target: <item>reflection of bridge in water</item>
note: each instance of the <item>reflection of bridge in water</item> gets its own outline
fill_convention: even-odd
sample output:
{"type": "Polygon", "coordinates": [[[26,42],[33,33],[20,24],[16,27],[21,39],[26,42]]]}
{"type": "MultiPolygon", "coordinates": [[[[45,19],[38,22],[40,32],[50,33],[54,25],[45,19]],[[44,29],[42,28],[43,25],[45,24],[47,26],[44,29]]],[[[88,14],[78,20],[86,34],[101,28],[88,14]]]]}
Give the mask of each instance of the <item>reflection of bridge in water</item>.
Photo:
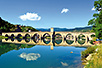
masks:
{"type": "Polygon", "coordinates": [[[10,38],[13,37],[24,37],[22,38],[30,37],[31,39],[30,38],[28,42],[23,39],[24,40],[19,41],[16,39],[13,40],[13,41],[10,39],[7,40],[3,39],[2,38],[2,42],[14,43],[23,44],[28,44],[43,45],[53,45],[58,46],[56,45],[61,46],[92,46],[92,44],[88,41],[92,40],[91,34],[92,35],[96,33],[82,32],[54,32],[53,29],[52,27],[50,32],[16,32],[2,33],[3,36],[6,36],[10,38]],[[81,40],[84,39],[85,43],[84,41],[84,44],[80,44],[79,45],[78,40],[81,40]],[[72,40],[73,41],[72,44],[69,44],[65,41],[67,40],[72,40]],[[55,41],[55,40],[59,40],[57,39],[61,39],[60,45],[59,43],[58,45],[55,41]],[[49,40],[50,42],[49,43],[45,43],[44,40],[49,40]],[[81,36],[82,38],[78,37],[81,36]],[[46,38],[48,39],[43,39],[46,38]],[[36,38],[36,42],[35,40],[36,38]]]}

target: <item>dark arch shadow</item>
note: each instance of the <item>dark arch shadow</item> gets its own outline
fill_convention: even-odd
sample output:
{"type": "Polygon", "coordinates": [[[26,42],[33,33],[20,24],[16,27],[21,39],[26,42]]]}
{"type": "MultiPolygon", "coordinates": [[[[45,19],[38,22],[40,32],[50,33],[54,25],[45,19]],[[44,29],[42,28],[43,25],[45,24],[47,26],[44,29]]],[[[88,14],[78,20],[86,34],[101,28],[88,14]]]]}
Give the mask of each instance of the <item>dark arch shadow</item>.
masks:
{"type": "Polygon", "coordinates": [[[25,35],[25,39],[28,38],[30,38],[30,36],[31,35],[27,34],[25,35]]]}
{"type": "MultiPolygon", "coordinates": [[[[91,39],[91,41],[89,38],[89,42],[92,44],[95,44],[93,42],[95,41],[91,39]]],[[[95,34],[90,35],[91,38],[94,38],[95,36],[95,34]]]]}
{"type": "Polygon", "coordinates": [[[4,36],[8,38],[5,38],[6,42],[9,38],[8,34],[7,34],[4,36]]]}
{"type": "Polygon", "coordinates": [[[51,36],[47,33],[46,32],[43,36],[43,41],[45,44],[49,44],[51,40],[51,36]]]}
{"type": "Polygon", "coordinates": [[[66,35],[66,43],[70,45],[74,42],[74,36],[73,35],[69,33],[69,34],[66,35]]]}
{"type": "Polygon", "coordinates": [[[26,38],[25,40],[27,43],[30,42],[30,38],[26,38]]]}
{"type": "Polygon", "coordinates": [[[56,35],[55,33],[55,42],[56,44],[60,44],[62,42],[62,38],[61,34],[57,33],[56,35]]]}
{"type": "Polygon", "coordinates": [[[11,42],[12,41],[16,40],[13,38],[15,37],[13,33],[10,38],[11,38],[11,42]]]}
{"type": "Polygon", "coordinates": [[[40,39],[39,38],[39,34],[35,33],[37,34],[34,34],[32,38],[35,43],[38,43],[40,39]]]}
{"type": "Polygon", "coordinates": [[[16,38],[17,38],[18,42],[21,42],[23,38],[21,34],[18,34],[16,38]]]}
{"type": "Polygon", "coordinates": [[[80,34],[77,39],[79,44],[82,45],[84,44],[86,39],[85,40],[85,35],[81,34],[80,34]]]}

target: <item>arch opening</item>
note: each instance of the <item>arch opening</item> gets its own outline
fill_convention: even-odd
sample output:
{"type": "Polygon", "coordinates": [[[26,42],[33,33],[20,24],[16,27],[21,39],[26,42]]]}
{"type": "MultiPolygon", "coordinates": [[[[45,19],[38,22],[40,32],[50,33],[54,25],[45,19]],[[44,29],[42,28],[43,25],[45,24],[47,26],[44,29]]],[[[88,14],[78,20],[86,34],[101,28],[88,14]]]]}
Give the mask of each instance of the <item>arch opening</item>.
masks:
{"type": "Polygon", "coordinates": [[[14,41],[15,37],[13,33],[11,36],[11,41],[14,41]]]}
{"type": "Polygon", "coordinates": [[[9,37],[7,33],[5,36],[6,37],[5,40],[7,41],[9,37]]]}
{"type": "Polygon", "coordinates": [[[81,34],[78,36],[78,40],[77,40],[80,45],[83,45],[84,44],[86,39],[85,40],[85,35],[81,34]]]}
{"type": "Polygon", "coordinates": [[[31,35],[27,34],[26,33],[25,38],[30,38],[30,36],[31,35]]]}
{"type": "Polygon", "coordinates": [[[62,42],[62,38],[61,34],[57,33],[56,35],[55,33],[55,42],[56,44],[60,44],[62,42]]]}
{"type": "Polygon", "coordinates": [[[66,43],[70,45],[74,42],[74,36],[73,35],[69,33],[69,34],[66,35],[66,43]]]}
{"type": "Polygon", "coordinates": [[[30,42],[30,38],[25,38],[25,40],[27,43],[30,42]]]}
{"type": "Polygon", "coordinates": [[[34,34],[32,38],[35,43],[38,43],[40,39],[39,38],[39,34],[35,33],[37,34],[34,34]]]}
{"type": "Polygon", "coordinates": [[[90,34],[89,41],[91,44],[95,44],[92,42],[96,41],[96,39],[95,34],[92,34],[91,36],[90,34]]]}
{"type": "Polygon", "coordinates": [[[43,36],[43,41],[45,44],[49,44],[51,40],[51,36],[47,33],[46,32],[43,36]]]}
{"type": "Polygon", "coordinates": [[[18,42],[21,42],[23,38],[21,34],[18,34],[17,37],[18,42]]]}

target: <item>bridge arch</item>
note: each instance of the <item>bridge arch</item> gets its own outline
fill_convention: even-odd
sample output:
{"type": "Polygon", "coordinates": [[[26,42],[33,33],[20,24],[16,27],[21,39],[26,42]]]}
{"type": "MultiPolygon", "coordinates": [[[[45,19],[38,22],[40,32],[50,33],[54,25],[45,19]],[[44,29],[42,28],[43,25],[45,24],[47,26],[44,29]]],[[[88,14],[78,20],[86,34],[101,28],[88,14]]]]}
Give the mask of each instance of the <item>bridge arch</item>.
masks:
{"type": "Polygon", "coordinates": [[[14,42],[15,37],[14,34],[11,34],[11,38],[10,36],[12,42],[13,40],[14,42]]]}
{"type": "MultiPolygon", "coordinates": [[[[75,46],[75,45],[81,45],[77,43],[78,42],[78,35],[82,34],[85,35],[85,38],[86,39],[84,44],[80,46],[84,46],[84,45],[92,45],[92,44],[89,44],[89,42],[92,38],[91,37],[91,35],[96,33],[89,33],[89,32],[85,32],[83,33],[83,32],[55,32],[54,36],[53,36],[53,32],[8,32],[8,33],[2,33],[3,36],[5,36],[7,34],[9,38],[13,33],[15,37],[17,37],[19,33],[22,37],[25,37],[26,34],[29,34],[31,38],[33,35],[36,34],[36,33],[39,34],[39,37],[41,39],[45,33],[47,33],[50,34],[51,37],[51,42],[48,45],[52,45],[52,42],[53,42],[52,40],[54,39],[53,37],[57,34],[60,34],[62,36],[60,37],[62,41],[61,42],[60,44],[57,45],[63,45],[64,44],[64,45],[69,45],[66,43],[66,41],[65,41],[66,39],[65,39],[67,34],[71,33],[73,36],[74,37],[74,42],[71,44],[71,46],[75,46]],[[63,41],[64,41],[64,42],[63,41]]],[[[42,40],[39,41],[37,44],[41,43],[44,44],[42,40]]],[[[24,42],[25,40],[21,42],[24,42]]],[[[56,40],[57,38],[55,38],[56,40]]],[[[29,42],[30,43],[31,41],[29,42]]],[[[15,40],[16,41],[16,39],[15,40]]],[[[10,40],[9,40],[10,41],[10,40]]],[[[33,41],[33,40],[32,40],[33,41]]],[[[19,42],[20,43],[20,42],[19,42]]],[[[33,42],[34,43],[34,42],[33,42]]],[[[28,43],[27,43],[28,44],[28,43]]],[[[46,45],[47,45],[47,44],[46,45]]],[[[56,45],[56,44],[55,45],[56,45]]]]}
{"type": "Polygon", "coordinates": [[[14,37],[14,34],[12,34],[10,35],[14,37]]]}
{"type": "Polygon", "coordinates": [[[5,37],[8,37],[4,39],[7,41],[9,37],[7,33],[5,36],[5,37]]]}
{"type": "Polygon", "coordinates": [[[18,33],[17,38],[22,38],[23,37],[20,33],[19,35],[18,33]]]}
{"type": "Polygon", "coordinates": [[[6,33],[5,37],[9,37],[8,33],[7,35],[6,33]]]}
{"type": "Polygon", "coordinates": [[[74,36],[70,33],[69,32],[66,36],[66,43],[70,45],[74,42],[74,36]]]}
{"type": "Polygon", "coordinates": [[[93,44],[94,40],[93,39],[95,36],[95,34],[92,34],[88,37],[91,37],[91,39],[89,39],[90,44],[93,44]]]}
{"type": "Polygon", "coordinates": [[[30,36],[27,32],[27,34],[25,34],[25,38],[30,38],[30,36]]]}
{"type": "Polygon", "coordinates": [[[84,34],[79,34],[78,37],[78,43],[81,45],[83,45],[85,42],[87,38],[86,38],[84,34]]]}
{"type": "Polygon", "coordinates": [[[56,44],[60,44],[62,41],[62,35],[60,33],[56,33],[58,34],[55,34],[55,42],[56,44]]]}
{"type": "Polygon", "coordinates": [[[25,38],[25,42],[28,42],[26,43],[30,42],[30,38],[25,38]]]}
{"type": "Polygon", "coordinates": [[[35,33],[32,38],[35,43],[38,43],[40,38],[39,39],[39,34],[37,33],[35,33]]]}
{"type": "Polygon", "coordinates": [[[45,44],[49,44],[51,41],[51,37],[49,33],[45,33],[43,36],[43,41],[45,44]]]}

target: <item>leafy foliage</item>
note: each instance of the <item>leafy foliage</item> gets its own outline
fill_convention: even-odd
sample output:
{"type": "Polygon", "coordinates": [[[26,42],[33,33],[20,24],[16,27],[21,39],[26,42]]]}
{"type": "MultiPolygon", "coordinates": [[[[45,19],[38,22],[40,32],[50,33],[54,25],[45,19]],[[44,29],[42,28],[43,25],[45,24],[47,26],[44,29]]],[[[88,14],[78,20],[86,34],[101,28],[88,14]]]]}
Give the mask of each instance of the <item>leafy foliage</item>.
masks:
{"type": "Polygon", "coordinates": [[[85,58],[90,54],[95,52],[95,49],[98,47],[96,46],[92,47],[89,47],[84,51],[81,52],[82,57],[85,58]]]}
{"type": "Polygon", "coordinates": [[[13,31],[15,30],[15,26],[14,25],[9,23],[9,22],[2,20],[0,16],[0,28],[3,32],[12,31],[13,31]],[[11,29],[12,29],[13,30],[11,30],[11,29]]]}
{"type": "Polygon", "coordinates": [[[98,45],[96,49],[98,49],[97,53],[96,51],[95,54],[94,53],[92,57],[91,60],[87,61],[90,63],[86,65],[85,68],[102,68],[102,45],[99,46],[98,45]]]}
{"type": "Polygon", "coordinates": [[[88,25],[92,25],[93,26],[92,30],[94,31],[92,32],[95,32],[97,38],[102,39],[102,0],[97,0],[99,1],[95,1],[94,4],[95,8],[98,13],[93,14],[93,16],[94,18],[89,21],[88,24],[88,25]]]}
{"type": "Polygon", "coordinates": [[[18,31],[22,32],[20,31],[24,32],[27,32],[29,30],[34,31],[38,31],[36,29],[30,26],[26,26],[16,25],[10,23],[4,20],[0,17],[0,30],[2,30],[2,32],[13,32],[11,31],[15,32],[14,31],[20,32],[18,31]]]}

